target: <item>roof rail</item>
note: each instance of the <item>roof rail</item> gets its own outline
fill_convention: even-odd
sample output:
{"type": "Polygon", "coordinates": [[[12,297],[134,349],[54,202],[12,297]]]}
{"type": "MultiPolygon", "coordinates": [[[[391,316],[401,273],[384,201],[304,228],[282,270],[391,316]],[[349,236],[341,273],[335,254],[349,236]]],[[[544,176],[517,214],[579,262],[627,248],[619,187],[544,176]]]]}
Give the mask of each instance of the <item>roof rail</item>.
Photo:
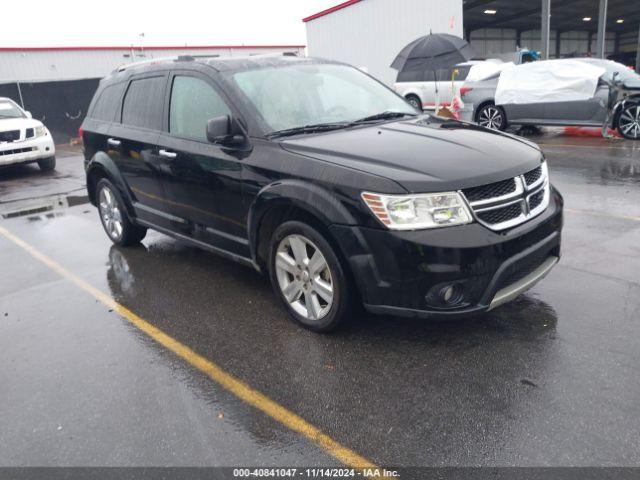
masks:
{"type": "Polygon", "coordinates": [[[137,62],[129,63],[124,64],[116,68],[112,73],[122,72],[130,68],[147,65],[156,64],[167,63],[171,61],[175,61],[177,57],[163,57],[159,58],[155,58],[141,61],[137,62]]]}

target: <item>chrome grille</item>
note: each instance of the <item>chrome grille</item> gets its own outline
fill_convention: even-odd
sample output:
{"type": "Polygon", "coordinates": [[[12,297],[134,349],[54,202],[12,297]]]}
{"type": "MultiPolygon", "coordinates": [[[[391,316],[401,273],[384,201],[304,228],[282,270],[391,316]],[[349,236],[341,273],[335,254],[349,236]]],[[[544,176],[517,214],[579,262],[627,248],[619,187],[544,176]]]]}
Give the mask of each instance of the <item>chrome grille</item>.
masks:
{"type": "Polygon", "coordinates": [[[502,230],[516,226],[539,214],[546,209],[549,201],[549,192],[548,171],[546,163],[522,175],[512,178],[482,186],[469,188],[462,191],[470,206],[476,219],[482,224],[493,230],[502,230]]]}
{"type": "Polygon", "coordinates": [[[527,185],[532,185],[534,184],[541,178],[542,174],[542,167],[539,167],[526,173],[524,175],[525,180],[527,185]]]}
{"type": "Polygon", "coordinates": [[[516,190],[516,184],[513,178],[478,187],[474,187],[463,190],[463,192],[468,200],[471,202],[493,198],[503,196],[513,192],[516,190]]]}

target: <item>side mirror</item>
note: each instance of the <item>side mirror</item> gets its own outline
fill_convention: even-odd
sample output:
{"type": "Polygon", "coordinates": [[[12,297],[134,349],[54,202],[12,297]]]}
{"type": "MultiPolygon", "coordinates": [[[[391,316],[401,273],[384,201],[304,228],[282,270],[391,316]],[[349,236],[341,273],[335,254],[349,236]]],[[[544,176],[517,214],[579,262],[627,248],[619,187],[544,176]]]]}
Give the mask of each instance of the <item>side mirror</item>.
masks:
{"type": "Polygon", "coordinates": [[[25,114],[27,118],[31,119],[32,117],[32,115],[30,111],[25,111],[25,114]]]}
{"type": "Polygon", "coordinates": [[[206,128],[206,137],[209,142],[229,147],[238,147],[244,144],[246,140],[243,132],[235,119],[228,115],[224,115],[208,120],[206,128]]]}

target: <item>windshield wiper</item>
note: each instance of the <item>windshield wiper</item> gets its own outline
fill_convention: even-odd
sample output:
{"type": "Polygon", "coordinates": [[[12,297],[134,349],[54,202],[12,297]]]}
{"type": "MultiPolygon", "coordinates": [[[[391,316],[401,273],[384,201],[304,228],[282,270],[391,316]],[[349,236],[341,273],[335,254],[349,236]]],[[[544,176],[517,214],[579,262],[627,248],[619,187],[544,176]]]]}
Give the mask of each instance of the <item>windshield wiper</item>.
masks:
{"type": "Polygon", "coordinates": [[[321,132],[339,129],[347,127],[352,124],[349,122],[338,122],[334,123],[328,123],[314,124],[291,128],[272,132],[266,135],[267,138],[272,138],[300,134],[321,132]]]}
{"type": "Polygon", "coordinates": [[[419,114],[406,112],[386,111],[384,112],[362,118],[351,123],[356,124],[371,122],[380,120],[384,120],[398,118],[406,116],[410,116],[414,117],[419,114]]]}

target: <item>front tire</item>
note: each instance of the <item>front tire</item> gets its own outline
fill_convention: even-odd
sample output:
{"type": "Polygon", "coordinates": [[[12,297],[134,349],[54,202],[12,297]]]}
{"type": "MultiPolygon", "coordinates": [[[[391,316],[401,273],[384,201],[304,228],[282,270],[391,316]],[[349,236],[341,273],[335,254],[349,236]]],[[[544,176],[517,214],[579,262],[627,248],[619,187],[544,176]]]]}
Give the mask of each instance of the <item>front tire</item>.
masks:
{"type": "Polygon", "coordinates": [[[45,172],[53,171],[55,169],[56,165],[56,160],[55,156],[47,158],[43,159],[42,159],[37,162],[40,169],[45,172]]]}
{"type": "Polygon", "coordinates": [[[101,222],[106,233],[113,243],[120,246],[129,246],[139,244],[141,240],[146,236],[147,229],[133,224],[130,220],[126,211],[125,204],[116,187],[107,179],[103,178],[96,184],[96,198],[101,222]]]}
{"type": "Polygon", "coordinates": [[[625,106],[623,110],[620,112],[617,129],[620,134],[625,138],[632,140],[640,140],[640,103],[633,103],[625,106]]]}
{"type": "Polygon", "coordinates": [[[481,126],[494,130],[505,131],[508,125],[506,115],[503,108],[492,104],[486,104],[479,108],[476,114],[476,123],[481,126]]]}
{"type": "Polygon", "coordinates": [[[422,104],[420,99],[417,95],[411,94],[410,94],[405,97],[408,103],[412,106],[418,111],[421,112],[423,111],[422,104]]]}
{"type": "Polygon", "coordinates": [[[307,224],[297,221],[288,221],[279,226],[272,236],[270,248],[269,274],[273,289],[290,315],[299,325],[316,332],[328,332],[334,330],[347,317],[350,307],[352,292],[344,268],[332,246],[319,231],[307,224]]]}

